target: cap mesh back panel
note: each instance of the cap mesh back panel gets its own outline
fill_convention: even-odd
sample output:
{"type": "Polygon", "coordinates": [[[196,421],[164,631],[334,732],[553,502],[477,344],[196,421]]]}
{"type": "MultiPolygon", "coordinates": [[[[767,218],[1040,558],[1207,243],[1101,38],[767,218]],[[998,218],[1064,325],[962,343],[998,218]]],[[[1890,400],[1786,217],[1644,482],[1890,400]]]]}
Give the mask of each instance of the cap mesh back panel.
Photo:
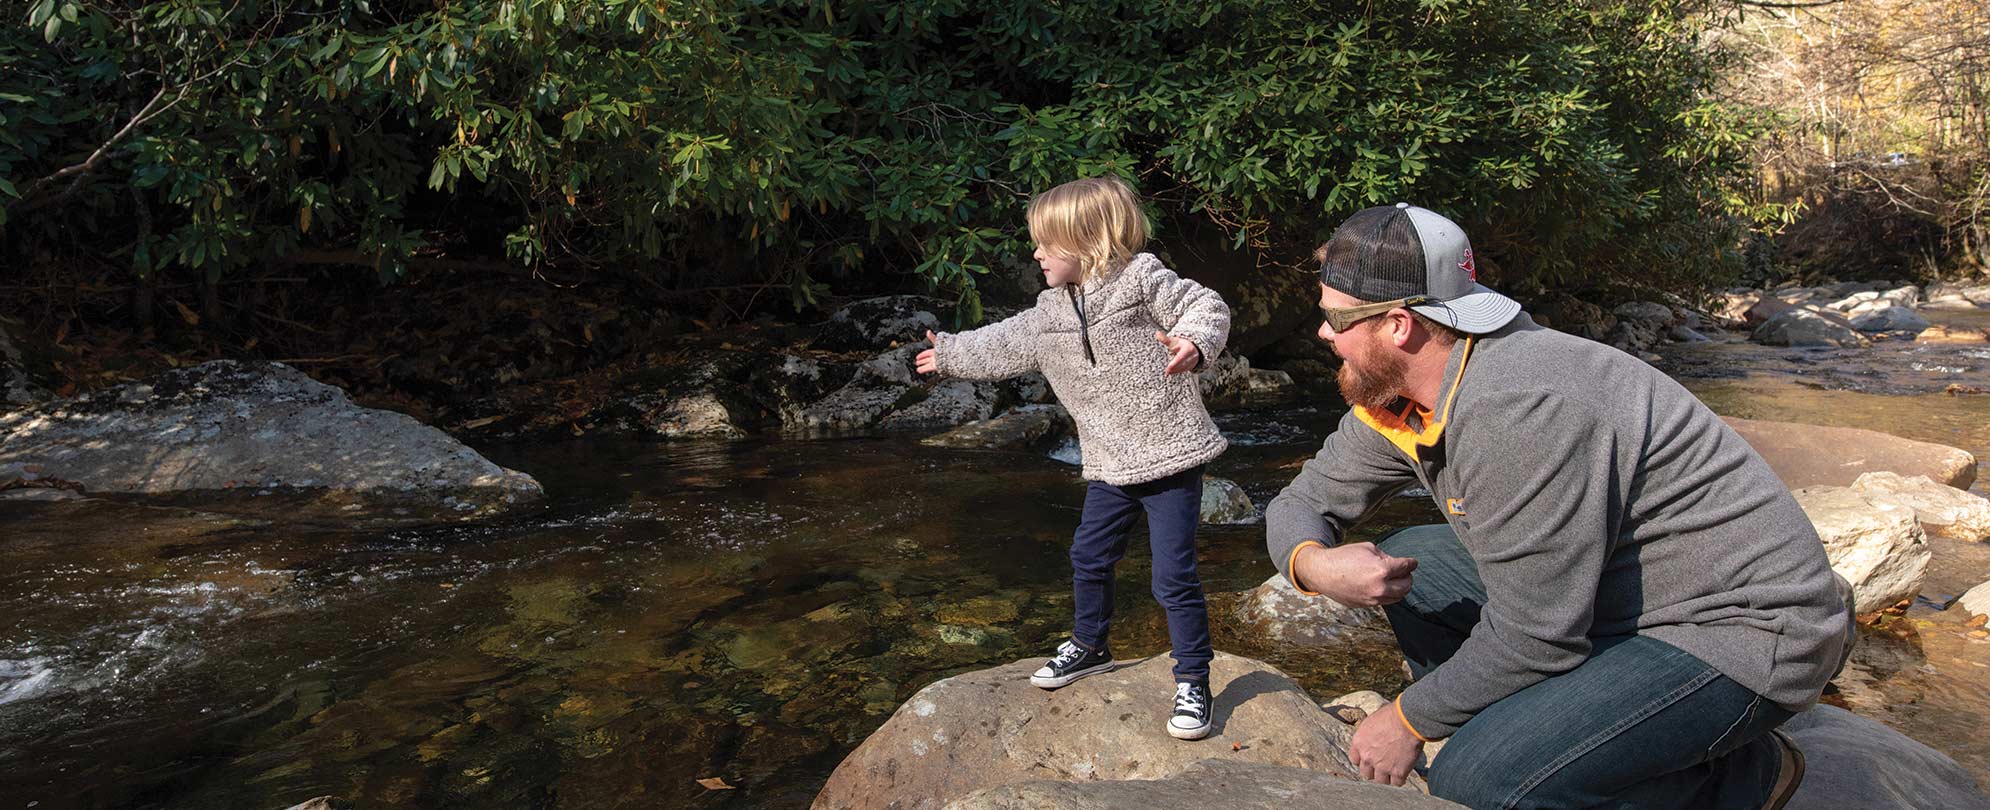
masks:
{"type": "Polygon", "coordinates": [[[1357,212],[1338,228],[1328,243],[1320,277],[1324,284],[1361,300],[1375,302],[1427,294],[1426,267],[1421,242],[1407,213],[1394,207],[1374,207],[1357,212]]]}

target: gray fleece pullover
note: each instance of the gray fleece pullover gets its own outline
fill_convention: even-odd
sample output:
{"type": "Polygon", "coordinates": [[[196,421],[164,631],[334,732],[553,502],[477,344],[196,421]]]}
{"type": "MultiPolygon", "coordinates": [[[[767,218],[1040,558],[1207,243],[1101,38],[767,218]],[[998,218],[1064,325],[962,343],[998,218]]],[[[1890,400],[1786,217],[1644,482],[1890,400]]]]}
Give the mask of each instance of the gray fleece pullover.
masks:
{"type": "Polygon", "coordinates": [[[1158,330],[1193,341],[1205,362],[1220,354],[1228,338],[1230,309],[1215,292],[1166,268],[1153,254],[1134,255],[1125,268],[1098,280],[1043,291],[1034,307],[1003,321],[967,332],[936,334],[935,355],[940,374],[972,380],[998,380],[1040,370],[1075,422],[1083,457],[1083,478],[1118,486],[1152,481],[1208,462],[1228,448],[1203,405],[1194,373],[1164,374],[1170,353],[1154,336],[1158,330]]]}
{"type": "Polygon", "coordinates": [[[1406,722],[1426,740],[1448,736],[1491,704],[1588,659],[1594,638],[1628,634],[1646,635],[1685,650],[1757,694],[1795,712],[1813,704],[1849,649],[1853,621],[1814,528],[1789,492],[1747,443],[1680,385],[1634,357],[1598,343],[1540,327],[1523,314],[1503,330],[1455,344],[1434,412],[1424,412],[1401,400],[1392,412],[1351,411],[1294,480],[1266,509],[1268,551],[1289,581],[1291,557],[1306,543],[1336,544],[1371,507],[1412,484],[1426,488],[1478,567],[1488,595],[1480,620],[1456,655],[1405,689],[1398,702],[1406,722]]]}

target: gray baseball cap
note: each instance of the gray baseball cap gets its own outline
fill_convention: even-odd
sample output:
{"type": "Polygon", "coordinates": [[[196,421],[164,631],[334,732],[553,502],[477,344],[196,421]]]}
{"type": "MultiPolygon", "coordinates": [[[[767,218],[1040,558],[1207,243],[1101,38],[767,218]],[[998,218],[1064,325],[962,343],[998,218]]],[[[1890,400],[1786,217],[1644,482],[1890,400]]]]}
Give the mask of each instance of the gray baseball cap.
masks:
{"type": "Polygon", "coordinates": [[[1458,225],[1438,213],[1406,203],[1360,210],[1338,227],[1322,253],[1321,283],[1364,301],[1377,302],[1421,296],[1431,300],[1410,308],[1438,323],[1475,335],[1504,328],[1522,309],[1519,303],[1480,284],[1470,242],[1458,225]]]}

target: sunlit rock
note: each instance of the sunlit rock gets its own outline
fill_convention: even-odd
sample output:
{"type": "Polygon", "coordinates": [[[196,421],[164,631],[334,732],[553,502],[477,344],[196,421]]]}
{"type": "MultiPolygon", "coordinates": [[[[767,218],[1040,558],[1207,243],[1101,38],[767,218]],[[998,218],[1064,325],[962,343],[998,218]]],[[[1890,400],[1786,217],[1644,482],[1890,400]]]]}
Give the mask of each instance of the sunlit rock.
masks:
{"type": "Polygon", "coordinates": [[[1172,709],[1172,660],[1158,655],[1050,692],[1029,685],[1028,674],[1043,663],[1039,657],[943,679],[920,690],[839,765],[814,801],[815,808],[937,807],[984,789],[1031,780],[1083,782],[1163,779],[1186,773],[1197,761],[1213,758],[1306,770],[1314,775],[1353,779],[1355,771],[1344,754],[1353,729],[1326,714],[1303,690],[1276,669],[1256,661],[1218,652],[1211,666],[1215,725],[1210,738],[1185,745],[1162,730],[1172,709]]]}
{"type": "Polygon", "coordinates": [[[1309,646],[1332,646],[1359,640],[1382,641],[1393,637],[1380,608],[1349,607],[1325,596],[1302,595],[1283,575],[1274,574],[1245,595],[1237,609],[1240,621],[1257,629],[1276,643],[1309,646]]]}
{"type": "Polygon", "coordinates": [[[1976,478],[1976,459],[1973,454],[1955,447],[1907,439],[1865,429],[1722,417],[1770,465],[1779,478],[1791,489],[1822,485],[1850,486],[1861,474],[1873,471],[1889,471],[1910,477],[1922,474],[1949,486],[1967,489],[1976,478]]]}
{"type": "Polygon", "coordinates": [[[1911,331],[1917,334],[1931,326],[1930,322],[1905,306],[1885,306],[1854,314],[1850,322],[1853,328],[1867,333],[1901,331],[1911,331]]]}
{"type": "Polygon", "coordinates": [[[1979,616],[1990,616],[1990,581],[1986,581],[1971,588],[1958,599],[1957,604],[1961,609],[1972,615],[1979,616]]]}
{"type": "Polygon", "coordinates": [[[1857,490],[1839,487],[1814,487],[1795,491],[1796,498],[1816,528],[1833,569],[1852,585],[1856,612],[1862,614],[1881,610],[1918,593],[1931,555],[1924,532],[1912,508],[1889,502],[1872,500],[1857,490]]]}
{"type": "Polygon", "coordinates": [[[1938,483],[1924,475],[1909,477],[1890,472],[1872,472],[1861,475],[1852,486],[1872,501],[1884,501],[1905,506],[1913,510],[1924,530],[1930,535],[1965,541],[1980,541],[1990,537],[1990,501],[1973,493],[1938,483]]]}
{"type": "Polygon", "coordinates": [[[1292,377],[1285,372],[1252,368],[1249,359],[1225,353],[1213,363],[1206,363],[1198,373],[1197,381],[1206,406],[1212,410],[1273,407],[1293,402],[1298,396],[1292,377]]]}
{"type": "Polygon", "coordinates": [[[1768,345],[1858,347],[1867,345],[1870,341],[1860,333],[1841,315],[1818,308],[1792,307],[1779,312],[1754,330],[1750,340],[1768,345]]]}

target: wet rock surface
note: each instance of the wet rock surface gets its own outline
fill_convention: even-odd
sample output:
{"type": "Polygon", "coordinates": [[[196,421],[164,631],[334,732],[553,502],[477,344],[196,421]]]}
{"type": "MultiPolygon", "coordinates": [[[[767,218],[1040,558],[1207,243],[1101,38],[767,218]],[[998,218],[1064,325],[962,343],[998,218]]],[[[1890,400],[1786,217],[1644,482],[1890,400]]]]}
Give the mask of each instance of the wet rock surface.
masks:
{"type": "Polygon", "coordinates": [[[60,400],[0,416],[0,472],[71,482],[84,492],[164,496],[188,494],[237,496],[281,495],[304,508],[318,506],[333,514],[378,514],[381,518],[440,519],[481,517],[532,504],[543,496],[540,484],[527,475],[498,466],[451,437],[402,414],[358,407],[343,393],[284,365],[216,361],[70,399],[60,400]]]}

